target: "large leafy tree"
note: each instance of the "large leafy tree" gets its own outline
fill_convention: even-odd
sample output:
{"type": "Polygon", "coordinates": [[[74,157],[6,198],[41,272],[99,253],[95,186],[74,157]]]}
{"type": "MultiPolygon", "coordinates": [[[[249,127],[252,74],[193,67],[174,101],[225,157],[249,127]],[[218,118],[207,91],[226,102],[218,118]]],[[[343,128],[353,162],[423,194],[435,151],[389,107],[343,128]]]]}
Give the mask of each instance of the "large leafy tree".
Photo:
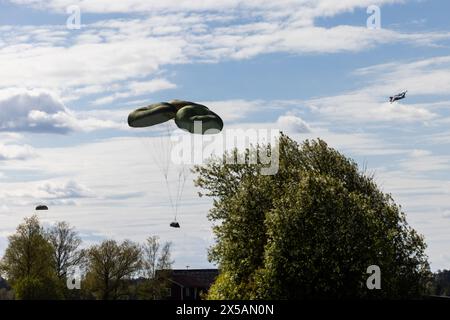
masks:
{"type": "Polygon", "coordinates": [[[224,164],[222,159],[212,159],[206,166],[198,166],[193,170],[199,175],[195,183],[204,190],[206,195],[214,198],[213,207],[209,214],[209,219],[215,222],[214,231],[217,241],[209,253],[210,260],[218,264],[222,272],[210,290],[209,299],[247,299],[258,298],[269,299],[372,297],[399,298],[419,296],[423,293],[429,274],[424,239],[408,226],[404,214],[391,196],[380,191],[372,177],[361,172],[355,163],[330,147],[322,140],[306,141],[301,145],[282,134],[277,144],[279,159],[279,171],[274,175],[261,175],[261,164],[248,164],[254,151],[250,150],[240,153],[236,150],[223,157],[247,159],[247,165],[233,164],[224,164]],[[381,270],[382,290],[368,290],[366,286],[367,268],[371,265],[378,265],[381,270]]]}
{"type": "Polygon", "coordinates": [[[14,290],[17,299],[52,299],[61,298],[61,294],[58,287],[57,280],[52,258],[53,250],[51,245],[48,241],[44,230],[36,215],[30,218],[26,218],[24,222],[17,227],[16,233],[9,237],[9,243],[1,262],[0,269],[11,284],[14,290]]]}
{"type": "Polygon", "coordinates": [[[139,245],[127,240],[119,244],[113,240],[104,240],[100,245],[95,245],[88,249],[86,253],[87,267],[87,272],[84,282],[85,290],[89,292],[99,299],[106,300],[112,300],[121,298],[127,295],[126,280],[128,280],[140,270],[141,266],[141,249],[139,245]]]}

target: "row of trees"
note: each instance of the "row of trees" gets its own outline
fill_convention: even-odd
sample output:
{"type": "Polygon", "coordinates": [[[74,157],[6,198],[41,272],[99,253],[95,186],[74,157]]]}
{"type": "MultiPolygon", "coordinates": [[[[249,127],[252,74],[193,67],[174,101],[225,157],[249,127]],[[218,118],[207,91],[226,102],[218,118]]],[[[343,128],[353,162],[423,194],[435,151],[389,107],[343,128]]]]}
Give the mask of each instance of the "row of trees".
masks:
{"type": "Polygon", "coordinates": [[[3,293],[4,297],[20,299],[157,299],[163,297],[167,283],[167,273],[173,263],[171,256],[171,242],[160,244],[158,237],[154,236],[149,236],[143,245],[127,240],[120,243],[114,240],[106,240],[99,244],[86,248],[82,248],[82,241],[75,229],[65,222],[59,222],[47,228],[42,226],[37,216],[32,216],[19,225],[15,233],[9,237],[9,243],[3,257],[0,261],[0,274],[12,288],[11,292],[3,293]],[[78,291],[67,287],[67,279],[78,279],[81,283],[81,287],[78,291]]]}

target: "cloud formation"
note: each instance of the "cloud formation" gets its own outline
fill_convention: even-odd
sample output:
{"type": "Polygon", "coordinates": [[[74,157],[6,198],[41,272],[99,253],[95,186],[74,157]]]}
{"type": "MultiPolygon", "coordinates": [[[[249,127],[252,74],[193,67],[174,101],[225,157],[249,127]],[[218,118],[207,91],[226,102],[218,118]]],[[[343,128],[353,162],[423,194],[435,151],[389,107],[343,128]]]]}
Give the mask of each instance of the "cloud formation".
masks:
{"type": "Polygon", "coordinates": [[[152,93],[163,90],[172,89],[176,88],[176,84],[173,83],[165,79],[154,79],[147,81],[134,81],[130,83],[125,85],[120,88],[121,91],[112,93],[107,96],[100,98],[96,99],[93,103],[95,105],[102,105],[111,103],[132,97],[144,95],[152,93]]]}
{"type": "Polygon", "coordinates": [[[78,183],[74,180],[68,180],[70,181],[59,182],[49,181],[42,184],[38,186],[38,191],[44,193],[43,198],[51,200],[60,199],[67,199],[88,198],[94,196],[93,192],[85,186],[78,183]]]}
{"type": "Polygon", "coordinates": [[[301,118],[297,116],[288,114],[286,115],[280,116],[277,121],[277,125],[283,130],[293,133],[310,133],[311,129],[309,125],[301,118]]]}
{"type": "Polygon", "coordinates": [[[6,144],[0,143],[0,161],[3,160],[22,160],[29,159],[36,156],[36,152],[35,151],[31,146],[27,145],[22,145],[6,144]]]}
{"type": "MultiPolygon", "coordinates": [[[[305,105],[317,114],[321,114],[327,118],[345,122],[366,123],[394,122],[401,123],[407,123],[444,124],[450,121],[448,116],[443,115],[450,106],[449,98],[450,94],[450,56],[439,56],[431,58],[405,62],[401,61],[367,67],[356,70],[354,74],[359,80],[363,80],[366,84],[357,90],[333,96],[317,98],[306,101],[305,105]],[[408,90],[407,99],[392,104],[387,101],[388,97],[403,90],[408,90]],[[426,102],[416,103],[410,103],[410,98],[417,98],[426,99],[426,102]]],[[[435,140],[443,142],[448,141],[447,134],[435,134],[435,140]]]]}
{"type": "MultiPolygon", "coordinates": [[[[101,128],[116,128],[120,125],[110,120],[103,120],[90,117],[82,117],[78,116],[72,111],[66,107],[59,97],[49,91],[36,89],[31,90],[21,89],[13,89],[0,91],[0,131],[11,132],[53,133],[57,133],[64,134],[73,131],[89,131],[101,128]]],[[[16,148],[9,147],[10,153],[20,154],[26,152],[22,147],[22,151],[16,148]]]]}
{"type": "Polygon", "coordinates": [[[22,5],[27,5],[39,9],[49,9],[61,13],[65,12],[67,7],[74,5],[79,6],[82,11],[94,13],[123,13],[150,12],[161,11],[168,12],[191,11],[203,12],[206,11],[232,11],[238,9],[253,10],[258,13],[262,11],[268,14],[272,11],[272,15],[291,13],[295,12],[299,16],[311,17],[320,16],[330,16],[359,8],[364,8],[370,5],[380,5],[390,3],[401,2],[398,0],[348,0],[344,1],[324,0],[280,0],[275,2],[268,0],[206,0],[202,1],[180,0],[168,0],[164,1],[152,0],[140,1],[142,0],[92,0],[88,1],[80,0],[50,0],[46,1],[34,0],[10,0],[10,2],[22,5]],[[303,8],[303,12],[297,11],[303,8]]]}
{"type": "Polygon", "coordinates": [[[450,32],[403,33],[386,29],[368,30],[364,23],[360,26],[341,25],[322,27],[315,22],[316,18],[328,17],[374,5],[382,5],[402,1],[390,0],[367,1],[295,0],[270,1],[266,0],[179,1],[97,0],[87,1],[59,0],[55,1],[15,0],[16,4],[53,11],[64,14],[68,5],[79,5],[83,12],[103,13],[122,12],[145,13],[132,18],[102,20],[83,25],[80,31],[72,32],[63,26],[6,26],[0,28],[0,68],[4,76],[0,80],[0,87],[22,86],[37,87],[44,81],[49,88],[64,91],[63,97],[75,99],[91,94],[114,91],[111,96],[98,98],[96,104],[105,104],[117,99],[175,87],[168,79],[165,83],[151,83],[147,78],[155,77],[165,68],[175,64],[220,62],[224,61],[249,59],[262,54],[275,53],[303,54],[322,53],[360,52],[387,43],[406,43],[412,45],[434,45],[440,41],[450,39],[450,32]],[[136,88],[130,87],[126,82],[138,83],[136,88]]]}

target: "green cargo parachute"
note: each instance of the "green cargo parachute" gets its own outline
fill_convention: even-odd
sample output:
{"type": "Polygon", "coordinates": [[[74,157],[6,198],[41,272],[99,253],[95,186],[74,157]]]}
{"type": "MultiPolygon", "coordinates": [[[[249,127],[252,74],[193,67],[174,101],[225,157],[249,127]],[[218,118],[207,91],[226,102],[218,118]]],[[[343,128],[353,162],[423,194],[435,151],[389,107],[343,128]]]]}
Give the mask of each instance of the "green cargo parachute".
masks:
{"type": "Polygon", "coordinates": [[[212,134],[219,133],[223,128],[223,121],[218,115],[205,106],[203,105],[187,101],[175,100],[168,102],[161,102],[137,109],[130,113],[128,117],[128,123],[130,127],[138,128],[141,127],[148,127],[160,124],[173,119],[179,128],[194,134],[212,134]],[[201,123],[201,127],[196,125],[201,123]]]}
{"type": "Polygon", "coordinates": [[[167,196],[174,215],[174,220],[170,223],[170,227],[175,228],[180,228],[180,224],[177,220],[178,211],[187,175],[189,171],[183,165],[179,166],[170,165],[170,158],[173,145],[169,137],[174,127],[168,121],[173,120],[178,128],[193,134],[215,134],[222,131],[224,125],[222,119],[215,113],[205,106],[197,103],[179,100],[173,100],[169,102],[162,102],[149,105],[135,110],[128,115],[128,126],[135,128],[142,128],[160,125],[167,130],[166,135],[155,137],[149,141],[153,150],[159,150],[151,153],[155,163],[160,170],[164,178],[167,189],[167,196]],[[170,174],[173,178],[168,178],[170,174]]]}

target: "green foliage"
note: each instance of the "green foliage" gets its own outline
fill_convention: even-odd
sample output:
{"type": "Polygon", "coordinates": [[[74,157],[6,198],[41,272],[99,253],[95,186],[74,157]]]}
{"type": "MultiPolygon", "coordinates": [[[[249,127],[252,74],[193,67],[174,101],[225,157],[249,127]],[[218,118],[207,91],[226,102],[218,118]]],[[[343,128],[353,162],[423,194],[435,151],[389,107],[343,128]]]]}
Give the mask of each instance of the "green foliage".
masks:
{"type": "Polygon", "coordinates": [[[26,218],[24,222],[18,226],[16,233],[9,237],[9,244],[1,261],[0,268],[7,278],[14,290],[17,299],[52,299],[61,297],[58,287],[52,258],[53,248],[47,240],[45,232],[39,222],[37,215],[30,218],[26,218]]]}
{"type": "Polygon", "coordinates": [[[19,300],[55,300],[63,298],[60,288],[58,286],[57,279],[53,278],[47,278],[47,279],[30,276],[26,276],[17,280],[14,286],[15,298],[19,300]]]}
{"type": "Polygon", "coordinates": [[[450,270],[438,270],[434,275],[434,279],[432,287],[432,293],[435,295],[442,296],[446,296],[450,297],[450,270]]]}
{"type": "Polygon", "coordinates": [[[6,274],[8,279],[12,283],[17,279],[29,276],[41,278],[49,277],[52,272],[52,247],[46,239],[44,230],[41,226],[37,217],[33,216],[30,218],[26,218],[24,222],[17,227],[16,233],[9,237],[9,244],[2,259],[1,266],[2,271],[6,274]]]}
{"type": "Polygon", "coordinates": [[[100,244],[92,247],[86,252],[87,264],[87,271],[86,276],[83,282],[85,287],[89,291],[98,299],[106,300],[113,299],[120,299],[123,295],[127,295],[126,288],[127,288],[125,280],[129,279],[141,269],[141,250],[139,245],[127,240],[119,244],[113,240],[105,240],[100,244]]]}
{"type": "MultiPolygon", "coordinates": [[[[214,204],[209,214],[209,219],[215,222],[214,232],[218,242],[209,251],[209,259],[219,264],[222,273],[211,289],[209,299],[274,299],[372,297],[399,298],[414,297],[423,293],[429,274],[424,239],[408,226],[404,214],[389,195],[382,193],[377,187],[372,177],[361,173],[355,163],[331,148],[323,140],[307,141],[299,145],[283,134],[279,141],[279,171],[276,175],[266,176],[260,174],[261,165],[228,165],[214,158],[205,166],[193,169],[199,175],[195,183],[206,191],[206,195],[214,197],[214,204]],[[368,290],[366,286],[366,268],[371,265],[378,265],[381,269],[382,290],[368,290]]],[[[244,157],[248,160],[251,154],[251,149],[240,155],[236,150],[224,157],[244,157]]]]}
{"type": "Polygon", "coordinates": [[[149,279],[145,278],[146,279],[141,279],[141,281],[136,284],[136,298],[144,300],[161,300],[166,298],[167,290],[170,286],[170,282],[168,280],[168,274],[149,279]]]}

